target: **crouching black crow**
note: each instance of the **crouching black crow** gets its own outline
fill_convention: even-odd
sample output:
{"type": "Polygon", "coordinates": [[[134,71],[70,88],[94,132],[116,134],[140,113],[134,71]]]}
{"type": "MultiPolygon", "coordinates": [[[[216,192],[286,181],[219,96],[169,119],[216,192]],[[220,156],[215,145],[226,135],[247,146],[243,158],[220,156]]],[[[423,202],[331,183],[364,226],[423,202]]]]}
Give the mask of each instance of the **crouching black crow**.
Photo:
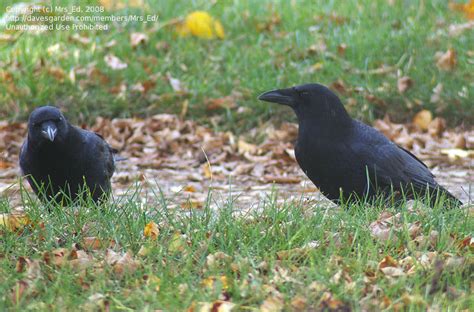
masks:
{"type": "Polygon", "coordinates": [[[409,198],[430,196],[432,205],[441,195],[458,205],[462,203],[434,180],[434,177],[426,165],[411,153],[390,141],[381,133],[375,129],[350,117],[338,97],[325,86],[318,84],[306,84],[290,88],[270,91],[259,96],[259,100],[277,103],[290,106],[296,114],[299,125],[298,137],[295,149],[296,160],[306,175],[320,190],[330,200],[337,203],[341,199],[350,200],[372,199],[380,195],[386,198],[390,198],[395,193],[409,198]]]}
{"type": "Polygon", "coordinates": [[[81,194],[91,194],[92,199],[97,202],[112,191],[110,180],[115,170],[113,151],[104,139],[96,133],[79,128],[70,124],[58,108],[50,106],[44,106],[35,109],[31,114],[28,123],[28,135],[22,146],[20,154],[20,166],[30,185],[41,200],[47,201],[54,198],[59,201],[63,201],[65,197],[74,200],[81,194]]]}

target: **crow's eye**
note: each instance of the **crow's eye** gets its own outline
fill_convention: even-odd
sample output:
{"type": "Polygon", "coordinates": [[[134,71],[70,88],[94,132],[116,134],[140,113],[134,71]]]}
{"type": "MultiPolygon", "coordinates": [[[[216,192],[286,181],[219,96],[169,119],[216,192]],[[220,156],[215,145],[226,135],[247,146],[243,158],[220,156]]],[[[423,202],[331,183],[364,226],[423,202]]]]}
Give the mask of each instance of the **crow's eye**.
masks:
{"type": "Polygon", "coordinates": [[[309,92],[307,91],[300,91],[299,94],[301,96],[305,96],[309,95],[309,92]]]}

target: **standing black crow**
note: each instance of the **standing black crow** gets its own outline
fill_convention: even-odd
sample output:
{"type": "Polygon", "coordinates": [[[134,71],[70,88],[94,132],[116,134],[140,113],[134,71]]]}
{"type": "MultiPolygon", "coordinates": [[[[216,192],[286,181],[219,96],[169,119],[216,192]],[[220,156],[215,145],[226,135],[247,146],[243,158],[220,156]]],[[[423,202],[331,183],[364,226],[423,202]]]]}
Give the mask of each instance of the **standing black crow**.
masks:
{"type": "Polygon", "coordinates": [[[425,164],[408,151],[396,145],[375,129],[350,117],[338,97],[325,86],[318,84],[306,84],[290,88],[270,91],[259,96],[259,100],[277,103],[290,106],[297,115],[299,126],[299,131],[295,150],[296,160],[309,179],[316,185],[327,198],[336,203],[341,199],[352,201],[366,198],[373,199],[380,195],[389,198],[394,194],[398,193],[410,198],[429,195],[433,204],[441,193],[447,198],[454,201],[458,204],[463,204],[446,190],[437,184],[434,177],[425,164]]]}
{"type": "Polygon", "coordinates": [[[111,185],[110,180],[115,170],[113,151],[101,136],[93,132],[81,129],[70,124],[58,108],[50,106],[44,106],[35,109],[30,115],[28,123],[28,135],[21,149],[20,156],[20,166],[29,183],[37,195],[43,200],[49,200],[53,198],[62,201],[65,197],[74,200],[84,191],[90,192],[94,201],[98,201],[111,192],[111,185]]]}

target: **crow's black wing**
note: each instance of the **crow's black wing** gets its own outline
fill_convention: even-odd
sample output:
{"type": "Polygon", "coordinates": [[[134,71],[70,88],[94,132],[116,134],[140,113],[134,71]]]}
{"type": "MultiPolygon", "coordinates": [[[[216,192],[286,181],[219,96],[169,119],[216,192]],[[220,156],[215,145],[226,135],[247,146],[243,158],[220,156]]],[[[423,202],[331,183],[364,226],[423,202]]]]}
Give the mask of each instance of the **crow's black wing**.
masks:
{"type": "Polygon", "coordinates": [[[411,153],[405,149],[401,148],[389,140],[378,131],[360,122],[356,122],[351,140],[349,142],[352,151],[357,158],[366,165],[368,171],[372,181],[375,183],[377,188],[401,190],[402,189],[411,197],[415,194],[423,196],[428,189],[433,197],[437,191],[445,193],[447,197],[456,198],[446,190],[437,184],[433,175],[424,163],[411,153]]]}

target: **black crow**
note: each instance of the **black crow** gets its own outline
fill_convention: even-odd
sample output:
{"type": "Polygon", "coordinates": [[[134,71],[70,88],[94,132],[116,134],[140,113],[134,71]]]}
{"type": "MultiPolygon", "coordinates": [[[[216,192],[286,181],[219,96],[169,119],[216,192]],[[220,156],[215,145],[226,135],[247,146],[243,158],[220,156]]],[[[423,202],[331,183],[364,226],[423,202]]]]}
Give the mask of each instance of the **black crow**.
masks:
{"type": "Polygon", "coordinates": [[[66,198],[74,200],[81,194],[90,193],[94,201],[98,202],[111,192],[111,185],[110,180],[115,170],[113,151],[101,136],[93,132],[81,129],[70,124],[58,108],[50,106],[45,106],[34,109],[29,118],[27,138],[23,144],[20,153],[20,166],[29,183],[37,195],[43,200],[55,199],[62,202],[66,198]]]}
{"type": "Polygon", "coordinates": [[[427,166],[410,152],[393,143],[377,130],[359,121],[352,119],[337,96],[326,87],[319,84],[305,84],[289,88],[266,92],[259,96],[258,100],[277,103],[290,106],[296,114],[299,125],[298,137],[295,147],[296,160],[304,172],[326,197],[332,201],[338,203],[340,199],[352,201],[353,200],[374,199],[380,195],[386,198],[390,198],[396,194],[402,195],[409,199],[429,195],[433,204],[441,193],[458,204],[463,204],[446,190],[437,184],[427,166]]]}

